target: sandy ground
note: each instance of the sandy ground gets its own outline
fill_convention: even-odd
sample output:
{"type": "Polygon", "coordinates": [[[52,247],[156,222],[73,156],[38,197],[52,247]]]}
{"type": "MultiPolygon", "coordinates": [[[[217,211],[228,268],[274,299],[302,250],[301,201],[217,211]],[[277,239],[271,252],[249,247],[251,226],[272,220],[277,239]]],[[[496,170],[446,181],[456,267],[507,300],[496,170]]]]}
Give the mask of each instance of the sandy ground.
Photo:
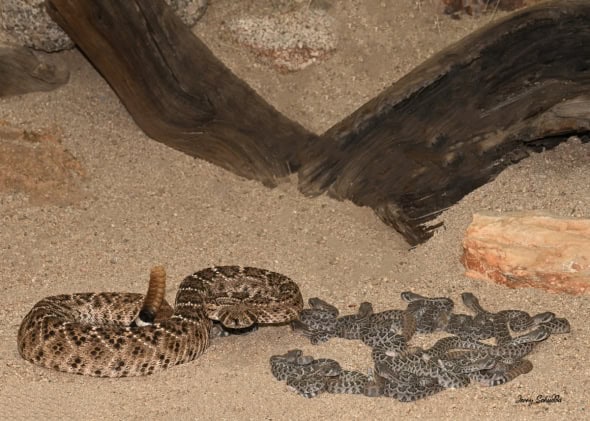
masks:
{"type": "MultiPolygon", "coordinates": [[[[572,297],[531,289],[511,290],[501,286],[465,278],[459,261],[461,239],[474,211],[544,209],[565,216],[590,216],[590,145],[573,141],[520,162],[443,214],[446,225],[429,243],[410,251],[399,235],[380,222],[371,211],[324,197],[308,199],[299,195],[293,181],[272,190],[185,155],[149,139],[139,130],[106,83],[76,50],[59,54],[73,69],[70,83],[56,91],[0,100],[0,118],[25,129],[57,125],[63,129],[63,143],[88,172],[81,188],[84,198],[71,205],[33,205],[24,193],[14,192],[0,195],[0,317],[0,419],[250,419],[255,420],[318,419],[391,419],[399,417],[431,419],[588,419],[590,370],[587,360],[590,332],[587,322],[588,297],[572,297]],[[315,347],[286,327],[263,328],[250,335],[216,340],[204,355],[195,361],[146,378],[96,379],[59,373],[34,366],[18,357],[15,338],[21,319],[35,302],[48,295],[88,291],[144,291],[150,266],[164,263],[169,273],[168,299],[172,301],[179,281],[191,272],[214,264],[255,265],[284,273],[297,281],[305,298],[319,296],[337,305],[344,313],[355,312],[360,301],[372,301],[377,310],[403,307],[398,294],[405,289],[432,296],[448,295],[458,301],[461,291],[473,291],[489,309],[520,308],[533,312],[552,311],[571,320],[572,334],[551,337],[531,355],[534,371],[496,389],[476,386],[450,391],[410,404],[384,398],[326,395],[306,401],[270,375],[268,357],[298,347],[313,355],[335,358],[348,368],[365,369],[370,365],[370,349],[354,341],[335,340],[315,347]],[[520,398],[536,400],[538,396],[558,396],[560,402],[525,404],[520,398]]],[[[337,22],[338,51],[328,60],[287,76],[255,62],[250,54],[229,43],[220,33],[221,21],[237,14],[268,13],[282,2],[214,1],[196,30],[222,60],[285,114],[318,133],[326,129],[435,52],[484,23],[489,17],[452,20],[437,13],[433,1],[399,0],[394,7],[376,0],[335,2],[328,12],[337,22]]]]}

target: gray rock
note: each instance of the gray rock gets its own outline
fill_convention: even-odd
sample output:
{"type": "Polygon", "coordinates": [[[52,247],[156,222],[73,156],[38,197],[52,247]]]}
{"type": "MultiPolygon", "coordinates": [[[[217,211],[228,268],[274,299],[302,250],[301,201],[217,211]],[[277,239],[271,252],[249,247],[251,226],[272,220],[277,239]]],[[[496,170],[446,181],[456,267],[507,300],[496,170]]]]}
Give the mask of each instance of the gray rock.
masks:
{"type": "MultiPolygon", "coordinates": [[[[48,15],[45,8],[44,0],[1,0],[0,5],[0,29],[6,32],[8,36],[20,45],[48,52],[53,52],[72,48],[74,44],[67,35],[48,15]]],[[[208,0],[165,0],[176,12],[186,25],[192,26],[199,20],[206,11],[208,0]]]]}

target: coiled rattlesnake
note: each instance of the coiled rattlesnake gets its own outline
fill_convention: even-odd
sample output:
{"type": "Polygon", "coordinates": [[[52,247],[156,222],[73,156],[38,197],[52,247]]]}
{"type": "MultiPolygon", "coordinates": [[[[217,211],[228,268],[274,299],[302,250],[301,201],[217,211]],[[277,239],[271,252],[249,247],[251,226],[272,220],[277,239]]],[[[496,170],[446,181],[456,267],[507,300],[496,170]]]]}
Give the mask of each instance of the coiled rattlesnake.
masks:
{"type": "Polygon", "coordinates": [[[178,290],[173,311],[164,300],[165,273],[163,267],[155,267],[151,272],[148,295],[128,293],[85,293],[47,297],[38,302],[24,318],[19,329],[17,341],[20,354],[25,359],[41,366],[67,372],[102,377],[124,377],[150,374],[171,366],[188,362],[202,354],[209,344],[214,319],[230,329],[242,329],[257,324],[271,324],[288,322],[297,317],[304,304],[298,286],[284,275],[258,268],[233,266],[220,266],[201,270],[187,277],[182,281],[178,290]]]}

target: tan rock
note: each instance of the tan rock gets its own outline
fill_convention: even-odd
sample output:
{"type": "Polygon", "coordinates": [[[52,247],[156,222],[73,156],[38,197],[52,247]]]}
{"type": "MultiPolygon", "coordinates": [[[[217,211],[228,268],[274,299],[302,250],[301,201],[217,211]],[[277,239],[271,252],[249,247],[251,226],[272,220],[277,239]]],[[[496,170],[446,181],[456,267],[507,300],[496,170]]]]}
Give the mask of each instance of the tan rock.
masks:
{"type": "Polygon", "coordinates": [[[478,279],[490,280],[512,287],[535,287],[554,292],[564,292],[572,294],[590,293],[590,219],[556,217],[542,212],[515,212],[497,215],[491,214],[474,214],[472,224],[468,227],[463,243],[462,263],[466,268],[466,276],[478,279]]]}

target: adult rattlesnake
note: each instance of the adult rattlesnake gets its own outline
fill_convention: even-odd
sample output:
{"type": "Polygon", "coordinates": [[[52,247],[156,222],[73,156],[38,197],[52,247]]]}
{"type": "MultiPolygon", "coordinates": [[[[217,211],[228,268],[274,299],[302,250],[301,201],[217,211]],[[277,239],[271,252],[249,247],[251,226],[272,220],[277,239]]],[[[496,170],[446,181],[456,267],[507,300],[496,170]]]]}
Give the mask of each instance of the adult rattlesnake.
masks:
{"type": "Polygon", "coordinates": [[[196,359],[208,347],[214,320],[231,329],[242,329],[257,324],[271,324],[288,322],[296,318],[304,303],[298,286],[286,276],[260,268],[231,266],[220,266],[201,270],[185,278],[179,286],[173,311],[164,300],[165,270],[161,267],[152,268],[150,279],[150,287],[147,294],[102,292],[52,296],[40,300],[23,319],[17,336],[18,350],[23,358],[41,366],[65,372],[102,377],[119,377],[145,375],[196,359]]]}

